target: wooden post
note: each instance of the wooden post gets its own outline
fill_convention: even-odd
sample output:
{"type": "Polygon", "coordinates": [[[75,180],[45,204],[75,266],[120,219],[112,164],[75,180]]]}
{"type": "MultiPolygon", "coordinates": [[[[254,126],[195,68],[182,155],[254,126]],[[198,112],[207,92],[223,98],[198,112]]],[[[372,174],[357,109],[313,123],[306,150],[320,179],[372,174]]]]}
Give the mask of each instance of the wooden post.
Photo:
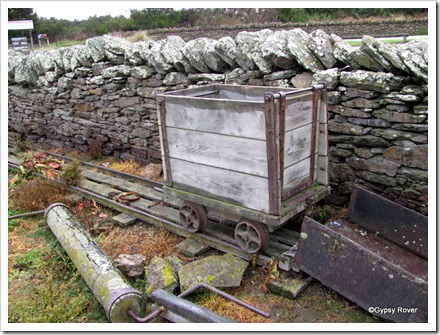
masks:
{"type": "Polygon", "coordinates": [[[34,49],[34,46],[32,36],[32,30],[29,30],[29,36],[31,47],[31,49],[34,49]]]}

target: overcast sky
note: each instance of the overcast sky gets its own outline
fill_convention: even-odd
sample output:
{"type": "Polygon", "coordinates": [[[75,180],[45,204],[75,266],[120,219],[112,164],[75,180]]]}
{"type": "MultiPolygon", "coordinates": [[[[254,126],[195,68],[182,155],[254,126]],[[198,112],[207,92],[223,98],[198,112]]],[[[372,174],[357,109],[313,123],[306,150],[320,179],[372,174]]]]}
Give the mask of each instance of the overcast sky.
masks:
{"type": "Polygon", "coordinates": [[[130,9],[141,9],[151,7],[148,1],[70,1],[33,1],[30,8],[34,8],[34,13],[37,13],[39,17],[43,17],[48,18],[53,17],[61,19],[75,20],[73,19],[83,20],[95,15],[100,16],[108,15],[115,16],[123,15],[127,17],[130,15],[130,9]]]}
{"type": "MultiPolygon", "coordinates": [[[[35,13],[40,17],[74,20],[83,20],[95,15],[100,16],[108,15],[115,16],[123,15],[128,17],[131,9],[158,8],[202,8],[209,7],[232,8],[241,7],[250,8],[254,7],[267,8],[294,7],[292,8],[311,7],[328,7],[330,2],[332,8],[345,7],[353,3],[352,1],[340,1],[336,0],[331,2],[325,1],[265,1],[261,0],[245,1],[190,1],[184,0],[170,1],[166,0],[158,1],[62,1],[42,1],[35,0],[31,1],[2,1],[2,9],[4,5],[10,8],[33,8],[35,13]]],[[[360,7],[379,7],[392,7],[396,6],[396,1],[357,1],[356,4],[360,7]]],[[[399,1],[399,7],[419,7],[420,2],[399,1]]]]}
{"type": "Polygon", "coordinates": [[[217,7],[223,8],[246,7],[252,8],[253,7],[267,8],[274,7],[290,7],[291,1],[274,1],[272,2],[259,0],[247,1],[189,1],[185,0],[170,1],[166,0],[160,1],[63,1],[35,1],[1,1],[7,3],[7,7],[12,8],[33,8],[35,13],[40,17],[73,20],[83,20],[95,15],[100,16],[108,15],[115,16],[123,15],[127,17],[130,15],[130,9],[159,8],[194,8],[217,7]]]}

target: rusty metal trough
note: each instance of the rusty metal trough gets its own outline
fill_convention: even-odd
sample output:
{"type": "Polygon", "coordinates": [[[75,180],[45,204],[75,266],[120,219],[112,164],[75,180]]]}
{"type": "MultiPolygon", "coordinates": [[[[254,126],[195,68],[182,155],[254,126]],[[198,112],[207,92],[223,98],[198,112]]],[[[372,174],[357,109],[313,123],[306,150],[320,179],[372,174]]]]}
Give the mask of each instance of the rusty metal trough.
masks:
{"type": "Polygon", "coordinates": [[[382,318],[396,322],[428,322],[428,228],[427,217],[408,209],[360,187],[356,187],[352,192],[347,219],[340,219],[323,225],[308,217],[304,219],[294,261],[296,267],[319,280],[322,284],[329,287],[354,302],[367,311],[382,318]]]}

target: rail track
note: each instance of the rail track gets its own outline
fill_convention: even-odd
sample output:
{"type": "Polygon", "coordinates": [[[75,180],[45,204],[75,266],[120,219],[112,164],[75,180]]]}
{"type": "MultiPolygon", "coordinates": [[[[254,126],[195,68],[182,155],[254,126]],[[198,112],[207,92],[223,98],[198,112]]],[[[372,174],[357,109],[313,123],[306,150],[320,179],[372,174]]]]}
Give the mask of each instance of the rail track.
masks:
{"type": "MultiPolygon", "coordinates": [[[[107,168],[86,162],[81,162],[83,178],[79,186],[68,186],[71,190],[89,199],[93,199],[99,204],[127,214],[140,220],[154,225],[161,226],[169,231],[186,238],[190,238],[223,252],[227,252],[246,260],[262,266],[266,265],[274,259],[279,259],[278,267],[285,271],[297,271],[292,261],[294,250],[299,238],[299,233],[290,229],[280,228],[270,234],[269,248],[263,253],[250,254],[241,249],[237,244],[234,235],[235,222],[217,217],[209,217],[208,229],[204,232],[191,233],[180,225],[179,209],[183,201],[176,198],[171,198],[164,202],[162,191],[162,183],[107,168]],[[138,200],[127,204],[113,200],[108,196],[112,192],[134,192],[139,198],[138,200]]],[[[19,168],[21,161],[10,152],[8,159],[8,165],[13,168],[19,168]]],[[[46,151],[47,156],[68,162],[73,159],[46,151]]]]}

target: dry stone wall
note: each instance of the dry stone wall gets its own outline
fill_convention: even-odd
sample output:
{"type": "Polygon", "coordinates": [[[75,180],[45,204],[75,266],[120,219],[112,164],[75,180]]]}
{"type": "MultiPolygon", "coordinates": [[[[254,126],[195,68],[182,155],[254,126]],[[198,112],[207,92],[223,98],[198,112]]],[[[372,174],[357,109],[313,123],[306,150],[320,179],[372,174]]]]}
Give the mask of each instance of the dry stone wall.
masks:
{"type": "Polygon", "coordinates": [[[229,84],[288,87],[306,87],[324,81],[328,83],[329,119],[330,180],[333,192],[327,200],[339,204],[347,202],[353,184],[358,183],[410,208],[427,215],[428,173],[427,159],[428,147],[428,74],[427,43],[414,41],[395,47],[364,35],[361,47],[352,47],[338,36],[319,29],[309,33],[300,29],[274,31],[266,29],[256,32],[241,31],[235,38],[227,36],[219,39],[199,38],[185,42],[180,36],[169,36],[162,40],[131,43],[123,39],[107,36],[91,38],[83,45],[49,51],[32,53],[9,51],[8,73],[9,83],[9,132],[21,134],[37,142],[45,142],[55,146],[69,146],[85,151],[92,145],[100,147],[103,154],[123,159],[135,159],[144,163],[160,161],[160,146],[155,98],[159,93],[216,82],[229,84]]]}
{"type": "Polygon", "coordinates": [[[428,19],[389,19],[372,21],[370,20],[316,22],[298,23],[252,24],[243,25],[221,26],[178,28],[162,28],[147,30],[146,32],[150,38],[157,40],[165,38],[171,34],[178,35],[187,41],[201,37],[206,37],[218,39],[227,36],[235,38],[237,34],[245,30],[254,32],[264,29],[270,29],[274,31],[283,30],[290,30],[295,28],[299,28],[309,33],[320,29],[325,31],[329,34],[334,33],[341,37],[346,38],[365,35],[376,36],[403,35],[401,34],[417,35],[426,34],[428,30],[428,19]]]}

